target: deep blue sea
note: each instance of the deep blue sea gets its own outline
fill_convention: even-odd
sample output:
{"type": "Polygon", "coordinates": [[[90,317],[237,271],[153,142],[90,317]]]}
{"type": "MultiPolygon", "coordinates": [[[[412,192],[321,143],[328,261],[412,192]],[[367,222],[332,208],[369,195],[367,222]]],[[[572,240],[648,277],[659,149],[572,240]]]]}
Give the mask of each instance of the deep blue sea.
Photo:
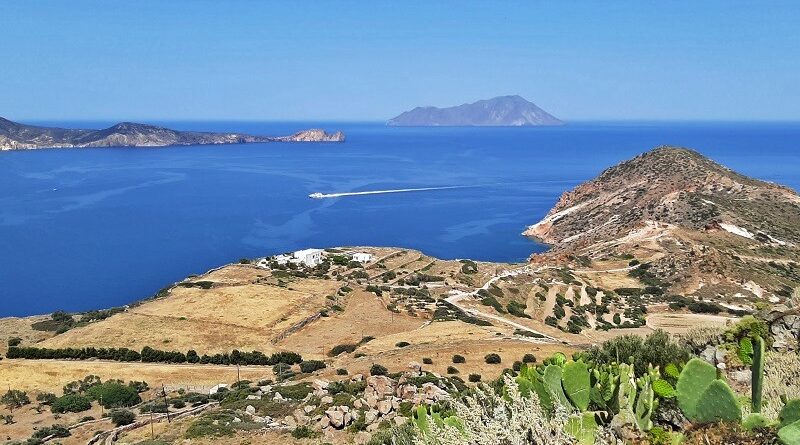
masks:
{"type": "MultiPolygon", "coordinates": [[[[800,123],[583,123],[554,128],[395,128],[376,123],[349,123],[159,122],[171,128],[281,135],[312,127],[346,131],[347,141],[342,144],[266,144],[162,148],[76,149],[0,152],[0,316],[46,313],[59,309],[76,311],[120,305],[147,297],[169,283],[240,258],[263,256],[301,248],[346,245],[405,246],[442,258],[469,258],[498,261],[520,261],[545,248],[519,235],[525,227],[543,217],[562,192],[592,177],[605,168],[661,144],[689,146],[740,172],[800,189],[800,123]],[[421,192],[347,197],[317,200],[308,198],[308,194],[461,185],[477,187],[421,192]]],[[[47,122],[56,126],[103,127],[113,122],[73,123],[47,122]]]]}

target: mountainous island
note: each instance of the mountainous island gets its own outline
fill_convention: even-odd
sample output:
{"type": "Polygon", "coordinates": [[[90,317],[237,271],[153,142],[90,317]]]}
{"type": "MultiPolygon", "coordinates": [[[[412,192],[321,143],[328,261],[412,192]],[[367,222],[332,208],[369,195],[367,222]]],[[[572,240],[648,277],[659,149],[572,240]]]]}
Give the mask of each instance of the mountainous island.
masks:
{"type": "Polygon", "coordinates": [[[517,95],[508,95],[447,108],[439,108],[431,106],[415,108],[389,120],[386,125],[393,126],[548,126],[563,125],[564,123],[532,103],[517,95]]]}
{"type": "Polygon", "coordinates": [[[740,175],[689,149],[661,146],[604,171],[601,175],[564,194],[545,218],[524,232],[552,244],[551,250],[518,264],[440,259],[403,247],[330,247],[241,260],[173,283],[138,303],[104,310],[0,319],[0,374],[8,391],[1,408],[3,437],[15,444],[56,437],[63,444],[133,443],[196,444],[285,443],[380,444],[613,443],[709,445],[798,443],[778,440],[800,429],[800,311],[800,197],[790,189],[740,175]]]}
{"type": "Polygon", "coordinates": [[[105,129],[71,129],[35,126],[18,123],[0,117],[0,151],[49,148],[96,147],[153,147],[222,144],[264,143],[269,142],[343,142],[346,136],[340,131],[331,134],[319,129],[304,130],[289,136],[260,136],[236,133],[222,133],[187,131],[179,131],[151,125],[127,122],[122,122],[105,129]]]}

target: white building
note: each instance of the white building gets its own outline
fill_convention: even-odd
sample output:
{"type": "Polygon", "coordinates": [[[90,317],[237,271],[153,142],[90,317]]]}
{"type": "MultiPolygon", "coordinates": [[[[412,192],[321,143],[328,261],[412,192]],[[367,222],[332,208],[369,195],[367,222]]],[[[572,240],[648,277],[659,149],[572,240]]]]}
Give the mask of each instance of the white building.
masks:
{"type": "Polygon", "coordinates": [[[374,256],[368,253],[361,252],[357,252],[352,254],[352,258],[353,260],[363,264],[371,262],[374,256]]]}
{"type": "Polygon", "coordinates": [[[294,262],[301,263],[308,267],[314,267],[318,265],[322,262],[322,257],[323,249],[315,249],[306,249],[294,252],[293,255],[294,262]]]}

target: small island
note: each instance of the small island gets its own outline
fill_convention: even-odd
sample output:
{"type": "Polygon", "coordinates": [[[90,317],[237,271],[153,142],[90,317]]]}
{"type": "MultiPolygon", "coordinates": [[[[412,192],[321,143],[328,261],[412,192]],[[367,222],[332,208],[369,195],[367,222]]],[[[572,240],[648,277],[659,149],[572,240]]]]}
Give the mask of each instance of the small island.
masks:
{"type": "Polygon", "coordinates": [[[343,132],[328,133],[320,129],[313,129],[301,131],[289,136],[262,136],[237,133],[222,133],[172,130],[167,128],[138,123],[122,122],[105,129],[69,129],[28,125],[15,122],[0,117],[0,151],[51,148],[116,147],[154,147],[200,145],[281,142],[344,142],[345,138],[343,132]]]}
{"type": "Polygon", "coordinates": [[[388,121],[386,125],[393,126],[547,126],[563,125],[563,122],[517,94],[509,96],[502,96],[447,108],[428,107],[418,107],[403,113],[388,121]]]}

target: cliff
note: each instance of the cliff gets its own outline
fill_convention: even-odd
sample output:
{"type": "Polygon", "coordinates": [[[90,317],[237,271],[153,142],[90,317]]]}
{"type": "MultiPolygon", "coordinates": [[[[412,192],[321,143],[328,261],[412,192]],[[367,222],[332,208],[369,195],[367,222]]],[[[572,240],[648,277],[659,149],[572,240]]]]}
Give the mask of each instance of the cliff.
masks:
{"type": "Polygon", "coordinates": [[[418,107],[410,111],[405,112],[387,122],[391,126],[543,126],[560,125],[564,123],[534,104],[519,96],[514,96],[503,96],[448,108],[426,107],[418,107]]]}

